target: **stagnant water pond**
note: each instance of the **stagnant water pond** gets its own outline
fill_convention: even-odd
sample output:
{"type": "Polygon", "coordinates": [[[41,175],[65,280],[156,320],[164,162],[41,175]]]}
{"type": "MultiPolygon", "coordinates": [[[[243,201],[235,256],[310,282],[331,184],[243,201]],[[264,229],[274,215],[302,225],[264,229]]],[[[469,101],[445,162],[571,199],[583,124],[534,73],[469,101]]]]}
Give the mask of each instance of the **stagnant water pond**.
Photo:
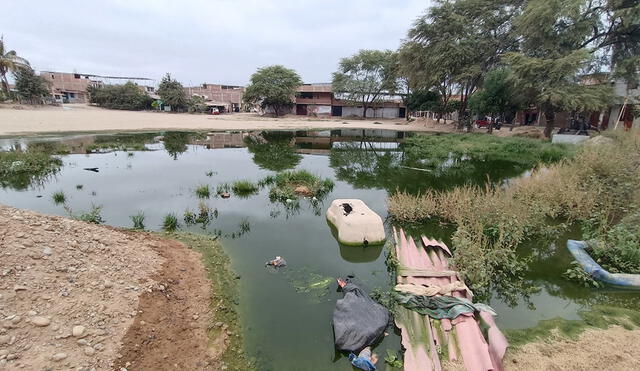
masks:
{"type": "MultiPolygon", "coordinates": [[[[3,180],[0,192],[0,203],[51,214],[68,215],[64,207],[52,201],[52,193],[62,190],[66,195],[68,208],[75,213],[88,210],[92,204],[102,206],[101,214],[107,225],[132,227],[130,216],[143,211],[147,230],[160,230],[164,214],[174,213],[181,218],[186,209],[197,212],[201,201],[217,212],[210,224],[186,227],[182,222],[182,229],[197,233],[218,234],[239,278],[240,301],[235,304],[240,316],[248,357],[254,357],[260,370],[307,370],[350,369],[347,359],[334,350],[331,320],[335,301],[342,296],[333,277],[352,275],[366,291],[389,290],[392,280],[385,264],[386,250],[382,247],[359,248],[342,246],[337,243],[325,218],[325,210],[334,198],[360,198],[384,219],[389,233],[391,227],[386,204],[387,196],[397,189],[418,192],[431,188],[446,189],[466,183],[481,184],[489,180],[498,184],[526,174],[528,169],[506,162],[484,162],[465,159],[463,167],[454,159],[442,163],[438,169],[420,170],[420,164],[405,157],[401,143],[410,133],[370,130],[336,130],[316,132],[154,133],[117,135],[74,135],[0,139],[2,149],[45,144],[54,147],[61,143],[72,153],[62,156],[63,165],[57,173],[42,178],[3,180]],[[303,198],[298,205],[270,201],[267,187],[248,197],[221,198],[214,195],[217,186],[243,179],[258,182],[266,176],[287,169],[303,169],[336,182],[333,191],[317,203],[303,198]],[[278,255],[285,258],[289,266],[278,271],[265,268],[265,261],[278,255]],[[211,198],[203,200],[197,197],[195,188],[207,184],[212,190],[211,198]],[[129,148],[125,150],[108,150],[113,147],[129,148]]],[[[564,280],[561,275],[570,265],[571,260],[565,246],[567,238],[580,237],[577,230],[550,241],[531,241],[522,251],[531,258],[525,282],[540,289],[536,294],[524,295],[516,288],[507,293],[495,291],[488,302],[498,312],[497,323],[503,329],[517,329],[535,326],[539,320],[554,318],[579,319],[578,312],[600,303],[630,307],[638,306],[638,294],[608,289],[588,289],[564,280]]],[[[452,231],[440,225],[406,226],[415,235],[424,233],[448,242],[452,231]]],[[[375,349],[383,357],[387,349],[400,350],[400,336],[391,331],[375,349]]],[[[381,359],[379,369],[388,368],[381,359]]]]}

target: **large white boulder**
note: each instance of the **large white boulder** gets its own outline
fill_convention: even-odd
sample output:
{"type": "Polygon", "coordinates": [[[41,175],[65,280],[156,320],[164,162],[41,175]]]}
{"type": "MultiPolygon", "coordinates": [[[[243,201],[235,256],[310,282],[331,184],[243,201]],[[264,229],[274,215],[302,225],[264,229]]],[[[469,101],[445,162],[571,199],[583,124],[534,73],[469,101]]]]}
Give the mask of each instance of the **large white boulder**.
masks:
{"type": "Polygon", "coordinates": [[[386,240],[383,222],[380,216],[373,211],[362,201],[358,199],[336,199],[331,204],[327,211],[326,215],[328,220],[337,230],[339,242],[346,245],[358,245],[356,246],[382,244],[386,240]]]}

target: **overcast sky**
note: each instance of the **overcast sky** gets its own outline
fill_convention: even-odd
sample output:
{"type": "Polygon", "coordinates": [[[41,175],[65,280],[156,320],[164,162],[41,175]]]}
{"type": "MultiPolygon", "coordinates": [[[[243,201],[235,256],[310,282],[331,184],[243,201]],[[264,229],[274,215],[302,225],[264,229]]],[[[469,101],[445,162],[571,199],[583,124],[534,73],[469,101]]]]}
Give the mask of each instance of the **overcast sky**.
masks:
{"type": "Polygon", "coordinates": [[[216,83],[244,85],[259,66],[282,64],[297,71],[305,82],[329,82],[340,58],[353,54],[360,49],[396,49],[412,23],[428,6],[429,0],[215,0],[187,1],[129,0],[77,1],[3,0],[0,33],[4,35],[6,47],[16,50],[19,55],[28,59],[35,69],[108,75],[138,76],[158,79],[167,71],[185,84],[216,83]]]}

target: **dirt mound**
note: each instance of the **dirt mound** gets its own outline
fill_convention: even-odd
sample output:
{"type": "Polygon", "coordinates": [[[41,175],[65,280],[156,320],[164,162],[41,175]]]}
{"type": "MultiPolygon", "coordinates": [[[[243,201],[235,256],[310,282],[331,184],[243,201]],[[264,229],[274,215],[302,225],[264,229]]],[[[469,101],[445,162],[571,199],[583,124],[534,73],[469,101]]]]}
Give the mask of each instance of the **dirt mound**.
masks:
{"type": "Polygon", "coordinates": [[[182,244],[147,234],[116,230],[112,228],[0,206],[0,368],[44,370],[54,369],[105,370],[130,363],[134,369],[157,369],[173,367],[176,363],[182,369],[206,368],[208,353],[200,351],[206,346],[208,286],[198,253],[186,249],[182,244]],[[164,344],[168,341],[173,343],[170,353],[164,344]],[[144,355],[137,355],[136,349],[144,350],[144,355]]]}
{"type": "Polygon", "coordinates": [[[530,343],[513,352],[508,352],[504,367],[507,370],[640,370],[640,330],[627,330],[619,326],[614,326],[606,330],[590,329],[581,334],[577,340],[573,340],[559,336],[551,342],[530,343]]]}

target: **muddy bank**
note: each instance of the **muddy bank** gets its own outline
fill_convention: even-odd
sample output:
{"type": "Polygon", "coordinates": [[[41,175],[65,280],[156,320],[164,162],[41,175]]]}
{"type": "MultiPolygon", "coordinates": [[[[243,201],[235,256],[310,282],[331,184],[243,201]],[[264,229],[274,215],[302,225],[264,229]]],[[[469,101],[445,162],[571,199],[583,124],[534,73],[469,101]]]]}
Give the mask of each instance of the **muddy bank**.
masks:
{"type": "MultiPolygon", "coordinates": [[[[211,299],[216,298],[204,267],[199,252],[189,249],[182,243],[153,234],[127,231],[1,206],[0,207],[0,368],[49,369],[63,368],[108,370],[121,367],[135,369],[223,369],[228,346],[242,341],[239,337],[231,340],[235,324],[211,322],[217,318],[211,299]]],[[[206,248],[223,255],[218,245],[209,239],[206,248]]]]}

